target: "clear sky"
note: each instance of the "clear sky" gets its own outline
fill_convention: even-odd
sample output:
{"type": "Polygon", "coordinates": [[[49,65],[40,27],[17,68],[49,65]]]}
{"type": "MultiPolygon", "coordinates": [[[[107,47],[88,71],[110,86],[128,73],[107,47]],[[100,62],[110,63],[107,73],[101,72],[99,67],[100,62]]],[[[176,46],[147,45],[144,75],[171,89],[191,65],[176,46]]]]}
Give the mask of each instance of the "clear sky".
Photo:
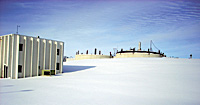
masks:
{"type": "MultiPolygon", "coordinates": [[[[34,36],[39,36],[43,38],[58,40],[65,42],[65,56],[74,56],[78,50],[86,54],[86,50],[89,50],[89,54],[94,52],[94,48],[101,50],[104,55],[109,55],[110,50],[113,54],[113,48],[128,50],[132,47],[138,48],[138,42],[142,41],[142,50],[146,50],[149,48],[150,40],[153,40],[157,47],[169,57],[171,56],[183,58],[189,58],[189,54],[193,54],[193,58],[200,58],[200,0],[128,0],[67,0],[4,0],[0,0],[0,35],[3,35],[12,33],[16,33],[16,29],[17,25],[20,25],[18,34],[34,36]]],[[[154,47],[153,51],[157,51],[154,47]]]]}

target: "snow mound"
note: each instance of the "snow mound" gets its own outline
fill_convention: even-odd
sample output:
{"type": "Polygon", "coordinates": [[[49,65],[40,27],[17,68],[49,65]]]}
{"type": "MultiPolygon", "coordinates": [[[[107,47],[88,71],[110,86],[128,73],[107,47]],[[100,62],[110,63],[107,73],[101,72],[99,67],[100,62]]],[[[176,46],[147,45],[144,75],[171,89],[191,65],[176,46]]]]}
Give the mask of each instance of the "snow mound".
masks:
{"type": "Polygon", "coordinates": [[[58,74],[54,76],[48,77],[36,77],[24,78],[16,80],[10,79],[0,79],[0,105],[60,105],[129,105],[184,105],[195,105],[200,104],[200,99],[199,101],[200,93],[200,68],[200,59],[183,59],[161,58],[120,58],[118,59],[98,59],[82,60],[72,61],[64,63],[63,74],[58,74]]]}

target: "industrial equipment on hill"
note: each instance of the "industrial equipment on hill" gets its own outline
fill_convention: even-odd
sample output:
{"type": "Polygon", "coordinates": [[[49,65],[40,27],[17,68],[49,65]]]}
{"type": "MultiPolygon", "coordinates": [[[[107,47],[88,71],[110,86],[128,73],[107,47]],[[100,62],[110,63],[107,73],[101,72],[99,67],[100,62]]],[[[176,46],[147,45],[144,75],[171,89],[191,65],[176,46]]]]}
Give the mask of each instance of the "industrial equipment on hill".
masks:
{"type": "Polygon", "coordinates": [[[97,54],[97,50],[95,47],[94,54],[88,54],[88,50],[87,49],[86,54],[81,53],[80,55],[78,50],[78,52],[76,52],[75,59],[75,60],[88,59],[99,59],[112,58],[112,55],[110,51],[110,55],[105,55],[101,54],[101,50],[99,50],[99,54],[97,54]]]}
{"type": "Polygon", "coordinates": [[[138,50],[135,50],[135,48],[129,50],[123,51],[123,49],[120,50],[122,51],[118,51],[115,57],[116,58],[122,58],[137,57],[165,57],[167,56],[163,54],[165,53],[160,52],[160,51],[155,45],[151,39],[150,44],[150,49],[149,49],[146,51],[142,51],[141,48],[141,42],[139,42],[138,50]],[[159,52],[154,52],[152,48],[152,44],[158,51],[159,52]]]}

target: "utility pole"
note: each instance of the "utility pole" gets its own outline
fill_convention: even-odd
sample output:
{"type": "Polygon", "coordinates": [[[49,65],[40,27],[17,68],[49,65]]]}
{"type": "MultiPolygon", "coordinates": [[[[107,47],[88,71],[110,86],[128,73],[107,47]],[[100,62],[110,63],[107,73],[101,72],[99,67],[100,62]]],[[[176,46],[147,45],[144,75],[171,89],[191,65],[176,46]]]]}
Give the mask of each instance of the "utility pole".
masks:
{"type": "Polygon", "coordinates": [[[18,27],[19,27],[21,26],[17,25],[17,32],[16,32],[18,35],[18,27]]]}

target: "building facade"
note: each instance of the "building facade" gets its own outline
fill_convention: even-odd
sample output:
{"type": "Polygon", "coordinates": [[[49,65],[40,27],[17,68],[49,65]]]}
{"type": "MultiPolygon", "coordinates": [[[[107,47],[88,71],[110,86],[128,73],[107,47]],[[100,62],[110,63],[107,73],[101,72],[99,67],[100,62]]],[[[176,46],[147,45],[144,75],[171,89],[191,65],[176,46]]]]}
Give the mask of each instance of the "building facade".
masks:
{"type": "Polygon", "coordinates": [[[34,37],[16,34],[10,34],[8,35],[0,36],[0,74],[1,78],[10,78],[15,79],[28,77],[39,76],[42,74],[42,70],[47,69],[56,71],[55,74],[60,73],[62,73],[63,66],[64,42],[40,38],[38,37],[34,37]]]}

